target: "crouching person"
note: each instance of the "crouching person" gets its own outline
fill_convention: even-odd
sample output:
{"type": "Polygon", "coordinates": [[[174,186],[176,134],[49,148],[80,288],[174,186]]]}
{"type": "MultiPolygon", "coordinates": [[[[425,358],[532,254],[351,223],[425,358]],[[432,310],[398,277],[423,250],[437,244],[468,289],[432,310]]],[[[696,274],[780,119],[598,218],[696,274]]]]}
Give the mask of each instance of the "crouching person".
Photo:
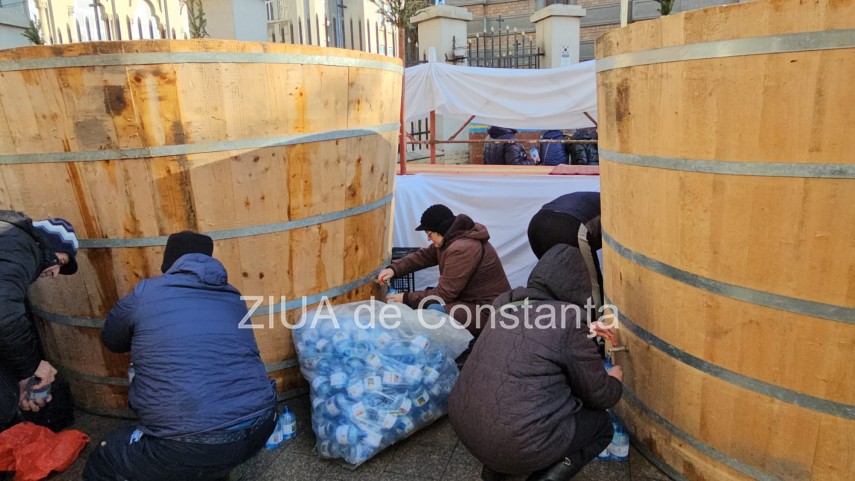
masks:
{"type": "Polygon", "coordinates": [[[91,455],[85,467],[83,478],[88,481],[112,480],[200,480],[222,478],[231,469],[249,458],[264,445],[276,424],[276,395],[262,363],[252,330],[238,327],[248,311],[240,293],[229,284],[224,266],[212,256],[214,243],[210,237],[190,232],[169,235],[161,269],[164,275],[139,282],[132,292],[122,298],[110,312],[101,332],[102,343],[112,352],[130,352],[135,374],[129,388],[129,404],[139,415],[139,423],[111,432],[91,455]]]}
{"type": "Polygon", "coordinates": [[[590,277],[579,250],[561,243],[544,254],[531,273],[527,288],[517,288],[495,299],[495,320],[485,327],[453,389],[449,401],[449,415],[453,427],[462,442],[483,465],[482,479],[501,479],[504,474],[530,474],[529,480],[569,480],[609,445],[613,433],[610,417],[606,410],[617,403],[622,394],[621,369],[615,366],[607,374],[595,344],[590,340],[585,305],[591,293],[590,277]]]}

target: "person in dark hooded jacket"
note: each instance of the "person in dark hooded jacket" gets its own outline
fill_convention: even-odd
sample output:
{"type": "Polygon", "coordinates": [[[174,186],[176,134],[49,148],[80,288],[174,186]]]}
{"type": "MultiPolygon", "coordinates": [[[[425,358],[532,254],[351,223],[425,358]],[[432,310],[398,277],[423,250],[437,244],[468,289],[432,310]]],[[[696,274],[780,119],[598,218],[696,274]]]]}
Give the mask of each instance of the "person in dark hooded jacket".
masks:
{"type": "MultiPolygon", "coordinates": [[[[577,165],[599,165],[598,146],[596,143],[575,143],[570,145],[570,152],[572,164],[577,165]]],[[[598,133],[596,128],[592,127],[590,128],[582,128],[575,131],[571,138],[574,140],[598,140],[598,133]]]]}
{"type": "Polygon", "coordinates": [[[496,319],[486,326],[462,370],[449,398],[449,416],[453,427],[461,442],[484,466],[483,479],[500,479],[505,474],[532,474],[528,480],[568,480],[608,446],[613,435],[610,414],[605,410],[617,404],[622,392],[621,371],[617,366],[606,372],[596,347],[589,337],[588,318],[591,314],[583,307],[591,291],[588,273],[578,249],[565,245],[556,245],[543,255],[530,275],[527,288],[517,288],[497,298],[494,304],[497,310],[496,319]]]}
{"type": "Polygon", "coordinates": [[[511,288],[496,250],[489,242],[489,234],[485,226],[476,223],[465,214],[455,216],[446,205],[437,204],[426,209],[416,230],[426,232],[432,244],[393,262],[391,266],[381,271],[378,276],[379,282],[386,282],[394,277],[402,276],[429,267],[438,266],[440,275],[438,286],[426,290],[394,294],[386,299],[403,303],[413,308],[423,308],[441,300],[445,312],[451,315],[475,336],[479,334],[484,323],[489,320],[490,308],[495,297],[511,288]]]}
{"type": "MultiPolygon", "coordinates": [[[[523,146],[516,142],[510,143],[495,143],[487,141],[484,145],[484,164],[514,165],[532,165],[533,161],[529,160],[523,146]]],[[[503,140],[513,140],[517,130],[513,129],[493,126],[488,129],[488,134],[490,139],[503,140]]]]}
{"type": "Polygon", "coordinates": [[[87,481],[216,479],[249,458],[264,445],[276,425],[276,395],[259,354],[253,330],[247,327],[248,309],[239,291],[229,284],[225,267],[213,256],[213,240],[208,236],[186,231],[169,236],[161,269],[164,275],[141,281],[112,308],[102,328],[101,338],[105,347],[114,352],[130,352],[135,374],[130,384],[129,403],[139,416],[139,424],[124,426],[110,433],[91,455],[84,469],[83,479],[87,481]]]}
{"type": "Polygon", "coordinates": [[[46,387],[54,381],[57,370],[44,358],[39,338],[28,310],[27,295],[30,284],[42,277],[53,277],[58,274],[71,275],[77,271],[76,253],[79,245],[73,226],[63,219],[52,218],[34,222],[22,212],[0,210],[0,430],[17,420],[19,411],[37,411],[52,399],[49,395],[46,399],[29,399],[28,392],[46,387]],[[37,384],[27,387],[27,383],[34,377],[39,379],[37,384]]]}

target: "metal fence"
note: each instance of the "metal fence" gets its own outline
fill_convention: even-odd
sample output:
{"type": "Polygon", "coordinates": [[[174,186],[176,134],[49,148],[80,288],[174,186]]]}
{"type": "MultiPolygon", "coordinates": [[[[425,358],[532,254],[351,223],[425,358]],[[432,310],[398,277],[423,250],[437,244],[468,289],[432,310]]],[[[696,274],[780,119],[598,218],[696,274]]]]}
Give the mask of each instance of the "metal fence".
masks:
{"type": "Polygon", "coordinates": [[[470,66],[499,68],[536,69],[540,68],[540,58],[543,54],[536,45],[532,34],[507,30],[495,32],[492,28],[491,31],[477,34],[473,37],[468,37],[468,58],[470,66]]]}
{"type": "Polygon", "coordinates": [[[303,19],[298,17],[295,21],[282,20],[270,22],[272,27],[269,31],[268,40],[272,42],[342,48],[390,56],[398,56],[397,41],[397,28],[385,22],[373,22],[369,20],[353,19],[330,20],[316,15],[313,19],[303,19]]]}

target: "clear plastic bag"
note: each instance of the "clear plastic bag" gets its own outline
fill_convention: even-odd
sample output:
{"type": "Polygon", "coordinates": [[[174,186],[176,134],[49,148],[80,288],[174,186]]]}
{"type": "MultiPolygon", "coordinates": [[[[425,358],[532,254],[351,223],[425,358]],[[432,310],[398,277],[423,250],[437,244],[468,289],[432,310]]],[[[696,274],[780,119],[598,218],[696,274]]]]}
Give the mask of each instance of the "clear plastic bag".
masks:
{"type": "Polygon", "coordinates": [[[311,385],[312,423],[317,439],[316,450],[322,458],[339,458],[357,467],[388,446],[408,436],[446,414],[448,397],[459,372],[454,360],[467,348],[472,336],[449,316],[434,311],[414,310],[400,304],[387,304],[373,300],[336,306],[322,305],[316,310],[307,312],[295,328],[293,335],[302,373],[311,385]]]}

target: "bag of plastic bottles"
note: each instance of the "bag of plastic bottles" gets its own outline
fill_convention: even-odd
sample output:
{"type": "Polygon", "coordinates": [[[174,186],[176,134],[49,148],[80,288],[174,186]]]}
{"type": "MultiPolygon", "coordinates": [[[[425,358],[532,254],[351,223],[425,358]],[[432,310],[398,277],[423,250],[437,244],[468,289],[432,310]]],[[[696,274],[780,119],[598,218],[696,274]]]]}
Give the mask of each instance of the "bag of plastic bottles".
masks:
{"type": "Polygon", "coordinates": [[[317,440],[316,450],[322,458],[339,458],[354,466],[360,465],[388,446],[408,436],[446,414],[448,397],[459,372],[454,360],[465,350],[472,336],[449,316],[436,312],[416,311],[399,304],[387,304],[373,300],[336,306],[322,305],[316,310],[305,313],[292,333],[302,373],[311,385],[312,423],[317,440]]]}

